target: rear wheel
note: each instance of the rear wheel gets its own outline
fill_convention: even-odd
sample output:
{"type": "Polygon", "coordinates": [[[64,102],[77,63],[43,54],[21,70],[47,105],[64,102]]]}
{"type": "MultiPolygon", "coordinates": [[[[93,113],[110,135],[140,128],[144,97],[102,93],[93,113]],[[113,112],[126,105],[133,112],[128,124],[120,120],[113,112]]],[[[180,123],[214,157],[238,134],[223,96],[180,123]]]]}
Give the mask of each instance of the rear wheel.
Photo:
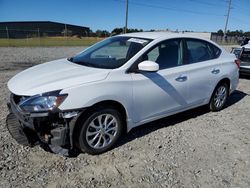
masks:
{"type": "Polygon", "coordinates": [[[104,152],[112,148],[119,138],[122,132],[123,122],[122,123],[122,118],[120,114],[117,110],[110,108],[105,108],[103,109],[98,109],[94,112],[89,115],[85,120],[82,120],[81,124],[81,128],[79,136],[79,145],[81,150],[90,154],[99,154],[104,152]]]}
{"type": "Polygon", "coordinates": [[[222,83],[218,85],[215,89],[211,98],[209,105],[209,107],[211,111],[218,111],[222,109],[225,105],[226,102],[229,95],[229,88],[228,84],[224,83],[222,83]]]}

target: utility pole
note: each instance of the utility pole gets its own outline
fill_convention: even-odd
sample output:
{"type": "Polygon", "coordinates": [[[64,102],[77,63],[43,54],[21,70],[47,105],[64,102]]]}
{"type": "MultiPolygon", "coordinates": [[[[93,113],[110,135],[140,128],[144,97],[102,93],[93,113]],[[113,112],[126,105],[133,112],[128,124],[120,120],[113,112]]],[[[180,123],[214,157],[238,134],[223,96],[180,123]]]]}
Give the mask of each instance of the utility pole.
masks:
{"type": "Polygon", "coordinates": [[[9,35],[9,31],[7,25],[6,27],[6,34],[8,41],[8,46],[10,46],[9,35]]]}
{"type": "Polygon", "coordinates": [[[125,23],[124,33],[128,32],[127,31],[128,17],[128,0],[126,0],[126,17],[125,20],[126,18],[125,23]]]}
{"type": "Polygon", "coordinates": [[[228,9],[227,16],[226,14],[227,18],[226,16],[226,22],[224,32],[224,39],[225,39],[227,31],[227,27],[230,13],[231,7],[231,1],[233,0],[229,0],[228,9]]]}
{"type": "Polygon", "coordinates": [[[40,31],[38,27],[37,32],[37,37],[40,38],[40,31]]]}
{"type": "Polygon", "coordinates": [[[39,47],[41,45],[40,34],[40,29],[38,27],[37,31],[37,35],[39,42],[39,47]]]}
{"type": "Polygon", "coordinates": [[[68,42],[68,36],[67,38],[68,33],[67,29],[67,25],[65,23],[64,35],[64,39],[66,39],[66,45],[68,42]]]}
{"type": "Polygon", "coordinates": [[[64,36],[65,37],[67,37],[67,25],[65,23],[64,36]]]}
{"type": "Polygon", "coordinates": [[[6,34],[8,40],[9,38],[9,33],[7,25],[6,27],[6,34]]]}

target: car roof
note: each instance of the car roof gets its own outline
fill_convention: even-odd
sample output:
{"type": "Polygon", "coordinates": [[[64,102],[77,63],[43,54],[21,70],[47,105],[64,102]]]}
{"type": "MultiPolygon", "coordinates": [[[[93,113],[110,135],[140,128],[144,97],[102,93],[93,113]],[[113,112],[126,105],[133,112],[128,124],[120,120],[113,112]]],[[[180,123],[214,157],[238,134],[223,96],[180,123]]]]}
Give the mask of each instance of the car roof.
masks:
{"type": "Polygon", "coordinates": [[[211,41],[203,37],[197,36],[197,33],[179,33],[163,32],[138,32],[136,33],[130,33],[119,35],[120,36],[135,37],[140,38],[151,39],[155,40],[156,39],[163,39],[180,38],[189,38],[202,39],[207,41],[211,41]]]}

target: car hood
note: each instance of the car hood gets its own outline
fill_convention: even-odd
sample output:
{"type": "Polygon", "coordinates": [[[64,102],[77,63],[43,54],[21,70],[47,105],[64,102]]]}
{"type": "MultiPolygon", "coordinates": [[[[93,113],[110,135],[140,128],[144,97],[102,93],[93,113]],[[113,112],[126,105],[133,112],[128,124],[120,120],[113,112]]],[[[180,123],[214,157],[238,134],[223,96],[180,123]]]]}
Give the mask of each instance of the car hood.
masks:
{"type": "Polygon", "coordinates": [[[106,78],[110,71],[110,69],[102,69],[89,67],[76,64],[71,62],[66,59],[61,59],[46,63],[35,66],[23,71],[12,78],[8,83],[8,87],[11,92],[17,95],[23,95],[30,96],[43,93],[66,88],[83,84],[102,80],[106,78]]]}

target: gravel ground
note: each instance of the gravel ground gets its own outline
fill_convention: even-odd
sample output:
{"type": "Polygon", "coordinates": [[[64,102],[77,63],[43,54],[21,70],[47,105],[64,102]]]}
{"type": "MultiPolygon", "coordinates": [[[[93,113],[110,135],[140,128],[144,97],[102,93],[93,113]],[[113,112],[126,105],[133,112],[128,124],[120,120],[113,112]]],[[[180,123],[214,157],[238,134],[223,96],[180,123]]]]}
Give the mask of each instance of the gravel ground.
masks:
{"type": "Polygon", "coordinates": [[[1,95],[0,100],[0,172],[0,187],[75,187],[200,187],[250,187],[250,89],[250,80],[246,78],[240,80],[238,90],[232,94],[225,109],[215,113],[209,112],[203,107],[192,110],[138,127],[134,129],[122,139],[116,148],[99,156],[91,156],[87,154],[81,154],[75,158],[67,158],[46,152],[38,147],[33,148],[23,147],[17,144],[10,136],[5,126],[5,119],[8,113],[6,106],[8,95],[6,84],[9,79],[17,73],[26,68],[39,63],[63,57],[69,56],[81,51],[82,47],[61,47],[59,48],[0,48],[0,91],[1,95]]]}

